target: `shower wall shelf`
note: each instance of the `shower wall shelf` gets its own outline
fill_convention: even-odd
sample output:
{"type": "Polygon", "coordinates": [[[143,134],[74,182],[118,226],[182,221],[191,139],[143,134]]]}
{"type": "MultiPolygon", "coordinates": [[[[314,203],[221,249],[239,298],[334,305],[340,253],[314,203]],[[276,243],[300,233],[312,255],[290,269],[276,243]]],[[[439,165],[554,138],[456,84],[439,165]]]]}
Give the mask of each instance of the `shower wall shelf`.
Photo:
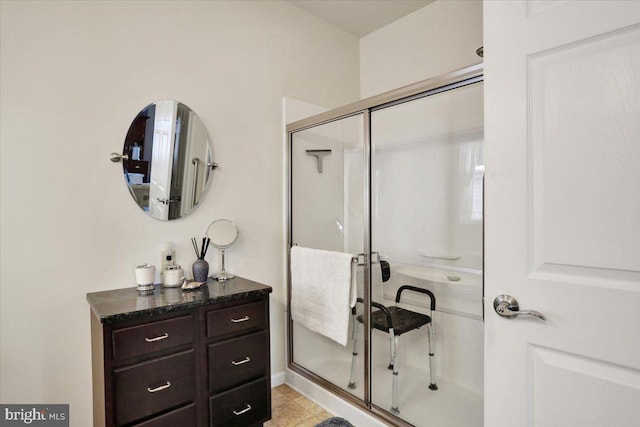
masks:
{"type": "Polygon", "coordinates": [[[457,260],[461,259],[461,256],[457,254],[437,253],[431,253],[423,251],[419,251],[419,255],[423,257],[428,258],[442,260],[457,260]]]}

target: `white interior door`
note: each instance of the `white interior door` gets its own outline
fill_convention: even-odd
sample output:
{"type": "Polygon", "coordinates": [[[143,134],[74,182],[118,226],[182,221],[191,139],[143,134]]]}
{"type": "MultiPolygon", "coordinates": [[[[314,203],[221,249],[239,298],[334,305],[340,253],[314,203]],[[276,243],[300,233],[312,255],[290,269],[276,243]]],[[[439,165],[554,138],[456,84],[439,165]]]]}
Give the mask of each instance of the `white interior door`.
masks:
{"type": "Polygon", "coordinates": [[[485,243],[485,427],[551,426],[631,426],[640,424],[640,1],[484,1],[486,190],[485,243]],[[503,319],[494,311],[493,299],[500,294],[510,294],[519,301],[521,309],[535,309],[546,315],[546,322],[530,316],[503,319]]]}
{"type": "Polygon", "coordinates": [[[156,102],[154,125],[153,147],[150,180],[149,209],[151,216],[158,219],[168,219],[170,196],[170,190],[173,159],[173,151],[175,140],[175,129],[177,109],[177,102],[172,100],[164,100],[156,102]]]}

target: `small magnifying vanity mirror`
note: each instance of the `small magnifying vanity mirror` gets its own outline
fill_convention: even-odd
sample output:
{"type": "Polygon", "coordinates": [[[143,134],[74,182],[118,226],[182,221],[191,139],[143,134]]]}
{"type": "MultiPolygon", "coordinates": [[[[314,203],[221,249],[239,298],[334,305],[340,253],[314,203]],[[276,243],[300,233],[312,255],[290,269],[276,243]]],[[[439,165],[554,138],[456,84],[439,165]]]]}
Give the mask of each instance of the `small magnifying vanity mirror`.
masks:
{"type": "Polygon", "coordinates": [[[233,245],[237,240],[239,232],[235,224],[231,220],[225,219],[219,219],[212,222],[208,227],[206,233],[210,239],[213,246],[221,250],[221,262],[219,272],[212,276],[215,279],[222,282],[233,278],[235,276],[228,273],[225,268],[225,250],[233,245]]]}
{"type": "Polygon", "coordinates": [[[206,128],[198,116],[186,105],[174,100],[161,100],[150,104],[143,108],[133,120],[125,138],[122,154],[112,153],[111,160],[115,162],[122,160],[125,181],[131,195],[140,208],[154,218],[162,220],[173,220],[188,215],[202,202],[213,172],[218,165],[212,161],[212,151],[206,128]]]}

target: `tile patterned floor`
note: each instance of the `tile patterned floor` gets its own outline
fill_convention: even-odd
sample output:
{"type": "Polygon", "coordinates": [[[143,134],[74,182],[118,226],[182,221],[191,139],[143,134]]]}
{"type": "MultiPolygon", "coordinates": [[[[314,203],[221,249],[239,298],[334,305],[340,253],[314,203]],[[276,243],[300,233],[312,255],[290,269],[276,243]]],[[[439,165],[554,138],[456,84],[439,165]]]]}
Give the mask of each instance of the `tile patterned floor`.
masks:
{"type": "Polygon", "coordinates": [[[283,384],[272,389],[272,419],[262,425],[265,427],[313,427],[318,423],[328,418],[332,417],[332,415],[316,404],[288,386],[283,384]]]}

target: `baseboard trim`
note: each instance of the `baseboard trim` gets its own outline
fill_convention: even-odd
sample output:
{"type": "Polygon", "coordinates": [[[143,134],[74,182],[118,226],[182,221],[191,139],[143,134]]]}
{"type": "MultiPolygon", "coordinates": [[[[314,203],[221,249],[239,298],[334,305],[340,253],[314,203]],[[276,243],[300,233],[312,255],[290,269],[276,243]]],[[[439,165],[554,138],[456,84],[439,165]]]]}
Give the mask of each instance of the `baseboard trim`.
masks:
{"type": "Polygon", "coordinates": [[[271,388],[276,387],[280,385],[285,384],[286,380],[286,376],[285,372],[277,372],[277,373],[271,375],[271,388]]]}

